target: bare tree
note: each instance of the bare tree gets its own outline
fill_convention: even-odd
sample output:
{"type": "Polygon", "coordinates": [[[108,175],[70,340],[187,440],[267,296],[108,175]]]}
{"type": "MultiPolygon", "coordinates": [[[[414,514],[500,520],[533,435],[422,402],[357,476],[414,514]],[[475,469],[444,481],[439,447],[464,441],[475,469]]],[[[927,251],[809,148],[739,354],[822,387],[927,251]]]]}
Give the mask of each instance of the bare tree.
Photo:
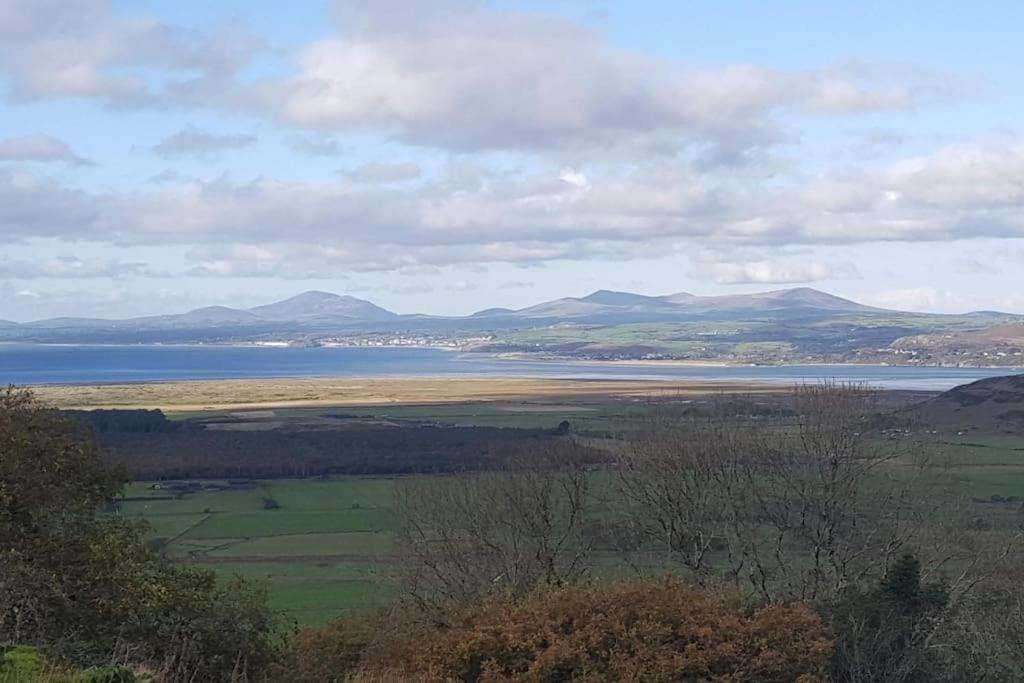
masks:
{"type": "Polygon", "coordinates": [[[588,573],[590,545],[585,530],[590,499],[590,476],[586,449],[573,441],[561,441],[540,446],[540,450],[511,456],[490,471],[410,479],[400,487],[398,505],[401,522],[399,541],[403,554],[407,594],[421,606],[432,607],[451,601],[461,602],[494,594],[521,595],[540,585],[560,585],[577,580],[588,573]]]}
{"type": "Polygon", "coordinates": [[[743,563],[734,528],[739,514],[736,502],[742,498],[746,481],[741,472],[749,455],[746,425],[732,416],[723,406],[714,406],[709,414],[682,415],[670,408],[654,411],[636,431],[624,439],[615,471],[614,505],[620,512],[619,520],[631,548],[641,550],[660,549],[660,557],[669,565],[677,564],[687,568],[696,581],[703,583],[714,575],[721,563],[721,551],[726,553],[732,567],[738,571],[743,563]]]}
{"type": "Polygon", "coordinates": [[[737,413],[727,403],[703,416],[661,414],[626,445],[617,469],[618,490],[627,508],[625,518],[653,548],[661,548],[669,558],[703,580],[724,575],[735,582],[746,581],[763,599],[823,599],[836,595],[847,586],[884,575],[887,567],[921,532],[939,498],[931,489],[941,483],[925,452],[912,441],[887,441],[872,429],[875,393],[862,387],[826,384],[796,387],[791,393],[792,417],[769,420],[737,413]]]}

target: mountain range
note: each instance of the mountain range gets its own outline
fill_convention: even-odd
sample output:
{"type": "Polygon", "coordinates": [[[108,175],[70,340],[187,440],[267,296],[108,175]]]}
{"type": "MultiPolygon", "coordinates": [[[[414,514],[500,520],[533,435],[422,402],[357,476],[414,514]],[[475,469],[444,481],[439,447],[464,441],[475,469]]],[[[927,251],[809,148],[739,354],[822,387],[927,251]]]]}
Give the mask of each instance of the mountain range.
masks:
{"type": "Polygon", "coordinates": [[[599,290],[587,296],[562,298],[519,309],[491,308],[466,316],[430,316],[419,314],[399,315],[363,299],[319,291],[309,291],[284,300],[247,309],[213,306],[196,309],[182,314],[160,315],[117,320],[94,318],[57,318],[19,324],[6,321],[0,322],[0,328],[134,327],[139,328],[209,325],[242,325],[272,322],[279,323],[345,324],[424,319],[458,320],[505,319],[596,319],[607,322],[609,318],[635,317],[655,319],[759,313],[790,315],[801,312],[818,312],[869,313],[881,310],[809,288],[797,288],[745,295],[699,296],[688,293],[652,296],[606,290],[599,290]]]}
{"type": "Polygon", "coordinates": [[[990,326],[1021,320],[1015,315],[987,312],[950,316],[898,312],[872,307],[810,288],[795,288],[741,295],[701,296],[686,292],[654,296],[600,289],[586,296],[562,298],[518,309],[489,308],[467,316],[438,316],[394,313],[363,299],[317,291],[306,292],[284,300],[247,309],[211,305],[184,313],[116,320],[93,318],[57,318],[25,323],[0,322],[0,341],[83,343],[221,343],[278,340],[312,343],[333,337],[351,338],[373,334],[411,333],[451,339],[487,336],[491,341],[473,350],[542,351],[579,355],[628,353],[633,355],[660,354],[670,357],[717,357],[726,351],[708,351],[708,334],[719,344],[733,343],[730,359],[748,359],[751,345],[782,344],[788,353],[826,354],[853,348],[876,348],[910,336],[986,329],[990,326]],[[560,330],[556,340],[548,339],[544,330],[560,330]]]}
{"type": "Polygon", "coordinates": [[[668,318],[722,316],[731,318],[737,315],[766,314],[789,317],[809,313],[861,313],[882,312],[877,309],[810,288],[796,288],[744,295],[700,296],[684,292],[661,296],[650,296],[606,290],[599,290],[585,297],[557,299],[518,310],[494,309],[477,313],[474,317],[535,319],[540,318],[592,319],[596,322],[607,322],[608,318],[663,319],[668,318]]]}

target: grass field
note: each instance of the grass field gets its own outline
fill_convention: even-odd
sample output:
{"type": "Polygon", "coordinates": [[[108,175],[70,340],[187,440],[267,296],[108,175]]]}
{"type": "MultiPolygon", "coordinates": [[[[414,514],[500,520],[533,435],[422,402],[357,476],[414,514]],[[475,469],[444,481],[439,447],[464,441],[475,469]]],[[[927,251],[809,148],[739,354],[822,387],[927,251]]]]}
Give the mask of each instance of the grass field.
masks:
{"type": "MultiPolygon", "coordinates": [[[[266,585],[272,608],[288,621],[303,624],[322,623],[344,613],[386,604],[394,595],[395,478],[348,478],[328,480],[279,480],[263,482],[253,489],[202,492],[171,500],[159,499],[167,494],[144,483],[133,484],[126,493],[131,499],[121,504],[121,514],[151,524],[150,539],[159,539],[168,556],[216,570],[225,576],[238,574],[266,585]],[[280,509],[263,509],[267,497],[279,503],[280,509]]],[[[947,441],[942,445],[960,492],[966,498],[989,499],[994,495],[1024,499],[1024,438],[972,434],[947,441]]],[[[446,408],[443,415],[450,420],[501,417],[463,406],[446,408]]],[[[382,411],[401,419],[440,419],[437,409],[411,409],[382,411]]],[[[1009,508],[974,503],[978,516],[1020,514],[1009,508]]],[[[540,419],[548,414],[544,412],[517,416],[526,419],[540,419]]]]}
{"type": "Polygon", "coordinates": [[[332,481],[306,480],[269,481],[249,490],[202,492],[171,500],[160,500],[164,493],[142,482],[131,485],[125,494],[131,499],[120,504],[122,516],[146,520],[151,526],[150,539],[160,539],[165,553],[178,560],[212,568],[224,575],[238,574],[266,585],[272,608],[288,621],[319,624],[346,612],[382,604],[391,596],[390,557],[392,553],[394,479],[347,478],[332,481]],[[264,510],[264,498],[273,498],[281,508],[264,510]]]}

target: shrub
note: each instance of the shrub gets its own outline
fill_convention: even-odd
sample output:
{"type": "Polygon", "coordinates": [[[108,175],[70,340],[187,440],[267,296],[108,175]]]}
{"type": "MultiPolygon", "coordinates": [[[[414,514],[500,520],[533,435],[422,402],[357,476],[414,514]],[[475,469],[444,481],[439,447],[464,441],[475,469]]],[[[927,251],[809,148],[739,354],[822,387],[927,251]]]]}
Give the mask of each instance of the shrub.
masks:
{"type": "Polygon", "coordinates": [[[743,610],[735,600],[672,580],[588,585],[540,590],[519,601],[498,602],[457,611],[444,622],[410,627],[369,642],[358,626],[343,622],[300,637],[301,646],[293,648],[292,681],[340,681],[356,668],[353,680],[533,681],[690,681],[783,683],[823,680],[833,646],[819,618],[807,605],[768,605],[752,611],[743,610]],[[356,666],[355,651],[365,652],[356,666]]]}
{"type": "Polygon", "coordinates": [[[892,566],[876,588],[870,591],[851,589],[832,607],[830,615],[831,625],[836,638],[836,648],[832,666],[832,676],[834,681],[897,681],[909,683],[946,680],[935,667],[943,668],[938,659],[939,649],[935,649],[932,637],[942,625],[941,617],[948,604],[949,596],[945,585],[941,583],[922,583],[919,562],[913,555],[905,555],[892,566]]]}
{"type": "Polygon", "coordinates": [[[0,647],[0,681],[12,681],[29,680],[42,674],[44,666],[41,656],[36,649],[25,646],[0,647]]]}
{"type": "Polygon", "coordinates": [[[344,680],[355,671],[374,638],[375,625],[367,618],[348,618],[338,620],[322,628],[304,628],[291,638],[279,662],[273,666],[272,680],[293,683],[331,683],[344,680]]]}
{"type": "Polygon", "coordinates": [[[134,673],[130,670],[121,666],[111,665],[109,666],[97,667],[89,669],[83,672],[74,679],[74,683],[136,683],[137,679],[134,673]]]}

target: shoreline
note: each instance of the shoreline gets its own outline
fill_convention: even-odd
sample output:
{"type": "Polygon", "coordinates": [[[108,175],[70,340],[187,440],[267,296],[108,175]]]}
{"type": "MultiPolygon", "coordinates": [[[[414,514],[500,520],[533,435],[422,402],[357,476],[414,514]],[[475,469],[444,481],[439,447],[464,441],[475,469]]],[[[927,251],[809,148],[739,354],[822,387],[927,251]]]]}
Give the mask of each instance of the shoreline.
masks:
{"type": "Polygon", "coordinates": [[[836,362],[832,361],[812,362],[790,362],[758,363],[738,361],[729,361],[669,359],[581,359],[523,352],[500,352],[491,354],[483,353],[499,360],[537,362],[568,363],[599,366],[612,365],[645,367],[739,368],[833,367],[854,368],[862,367],[889,368],[954,369],[973,370],[1006,370],[1008,374],[1024,372],[1024,366],[1014,365],[955,365],[935,364],[931,365],[899,363],[857,362],[836,362]]]}
{"type": "MultiPolygon", "coordinates": [[[[819,361],[790,362],[786,361],[760,363],[730,360],[640,359],[593,359],[557,356],[542,352],[503,352],[477,351],[470,348],[442,345],[416,345],[394,344],[365,345],[329,344],[308,345],[270,342],[192,343],[87,343],[75,342],[32,342],[0,340],[0,348],[13,346],[28,347],[85,348],[230,349],[295,350],[303,349],[384,350],[426,350],[462,354],[470,362],[481,358],[501,361],[581,365],[591,367],[610,366],[614,367],[747,368],[834,367],[839,368],[906,368],[964,370],[1005,370],[1007,374],[1024,373],[1024,365],[970,365],[819,361]]],[[[138,380],[142,382],[181,381],[205,381],[206,377],[186,380],[138,380]]],[[[288,376],[263,378],[287,380],[288,376]]],[[[309,374],[308,378],[328,377],[309,374]]],[[[63,386],[75,383],[59,383],[63,386]]],[[[225,381],[232,378],[219,378],[225,381]]]]}

